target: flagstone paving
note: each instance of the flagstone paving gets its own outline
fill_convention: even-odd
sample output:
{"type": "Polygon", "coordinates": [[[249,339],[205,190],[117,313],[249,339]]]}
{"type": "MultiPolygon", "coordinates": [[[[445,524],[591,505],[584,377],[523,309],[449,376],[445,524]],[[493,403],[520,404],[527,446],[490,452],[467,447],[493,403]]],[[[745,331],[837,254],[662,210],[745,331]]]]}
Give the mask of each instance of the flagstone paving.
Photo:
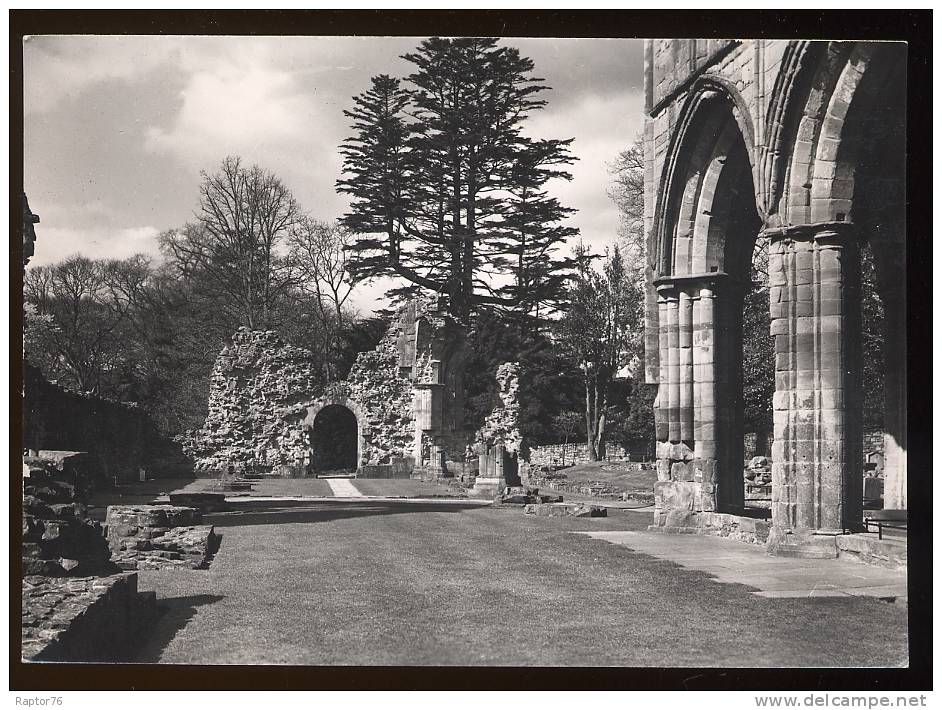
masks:
{"type": "Polygon", "coordinates": [[[888,569],[840,559],[826,561],[767,556],[763,547],[715,537],[691,535],[676,535],[639,531],[581,533],[600,540],[619,545],[710,574],[717,583],[745,584],[756,589],[754,595],[773,598],[862,596],[884,598],[906,597],[907,592],[906,570],[888,569]]]}
{"type": "Polygon", "coordinates": [[[337,497],[354,498],[359,498],[364,496],[349,479],[326,479],[333,495],[337,497]]]}

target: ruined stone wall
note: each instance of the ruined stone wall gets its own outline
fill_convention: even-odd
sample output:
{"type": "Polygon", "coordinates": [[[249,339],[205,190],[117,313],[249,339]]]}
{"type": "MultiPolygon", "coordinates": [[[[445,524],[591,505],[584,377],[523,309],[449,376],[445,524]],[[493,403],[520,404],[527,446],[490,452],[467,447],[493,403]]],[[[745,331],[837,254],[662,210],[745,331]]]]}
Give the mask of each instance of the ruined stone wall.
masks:
{"type": "Polygon", "coordinates": [[[203,428],[179,437],[185,450],[194,459],[197,470],[203,472],[224,471],[230,463],[238,468],[255,467],[272,470],[284,467],[303,467],[309,458],[309,442],[300,425],[306,411],[305,405],[316,391],[319,383],[314,357],[309,351],[284,343],[274,331],[254,331],[241,327],[218,356],[210,377],[208,412],[203,428]]]}
{"type": "Polygon", "coordinates": [[[487,416],[483,425],[476,434],[476,441],[487,446],[502,445],[508,453],[515,454],[522,460],[529,456],[519,426],[520,413],[519,386],[520,367],[518,363],[502,363],[497,369],[495,376],[498,384],[498,392],[500,403],[487,416]]]}
{"type": "MultiPolygon", "coordinates": [[[[570,442],[568,445],[556,444],[531,447],[529,451],[529,462],[533,467],[546,466],[550,467],[562,465],[564,460],[566,466],[577,464],[584,464],[592,461],[588,446],[585,442],[579,443],[570,442]]],[[[612,462],[625,462],[630,460],[629,452],[618,444],[606,443],[604,460],[612,462]]]]}
{"type": "Polygon", "coordinates": [[[414,441],[414,417],[412,379],[400,367],[400,351],[398,345],[406,325],[401,318],[397,318],[374,350],[359,353],[341,390],[345,390],[347,400],[357,416],[361,444],[359,450],[359,465],[390,464],[392,459],[409,455],[414,441]]]}
{"type": "Polygon", "coordinates": [[[331,403],[349,407],[357,417],[359,442],[359,466],[391,465],[396,459],[411,458],[415,466],[423,466],[433,458],[433,452],[454,449],[459,457],[463,452],[464,438],[460,431],[463,385],[460,372],[465,335],[455,320],[447,314],[445,304],[437,299],[416,299],[400,309],[383,338],[374,350],[359,354],[345,382],[331,384],[309,407],[305,427],[314,427],[318,411],[331,403]]]}
{"type": "Polygon", "coordinates": [[[154,423],[142,408],[64,389],[47,381],[38,369],[28,364],[24,366],[23,448],[30,450],[66,450],[87,452],[92,460],[91,468],[97,483],[137,480],[139,467],[144,467],[149,476],[169,475],[187,470],[188,463],[174,443],[159,434],[154,423]]]}
{"type": "Polygon", "coordinates": [[[463,348],[463,333],[438,300],[416,300],[401,308],[376,348],[358,355],[346,380],[321,386],[312,353],[285,343],[274,332],[240,329],[218,357],[211,375],[207,420],[202,428],[179,438],[200,472],[224,471],[229,464],[281,475],[302,475],[309,473],[312,460],[312,430],[323,407],[338,405],[351,409],[357,420],[358,465],[391,465],[394,460],[413,456],[418,464],[429,456],[432,447],[456,437],[456,422],[461,422],[461,377],[447,371],[463,348]]]}

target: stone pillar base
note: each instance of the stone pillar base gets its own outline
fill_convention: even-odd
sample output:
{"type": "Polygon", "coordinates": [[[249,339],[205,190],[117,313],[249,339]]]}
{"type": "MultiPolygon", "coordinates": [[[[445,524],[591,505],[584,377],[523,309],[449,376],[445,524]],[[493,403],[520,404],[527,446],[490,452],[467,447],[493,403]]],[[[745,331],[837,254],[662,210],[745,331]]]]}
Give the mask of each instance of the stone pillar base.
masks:
{"type": "Polygon", "coordinates": [[[470,497],[481,499],[494,499],[501,495],[506,488],[506,484],[503,477],[479,477],[475,479],[474,487],[468,492],[470,497]]]}
{"type": "Polygon", "coordinates": [[[772,526],[766,548],[767,553],[772,556],[819,559],[831,559],[838,557],[837,534],[821,534],[809,532],[794,532],[772,526]]]}

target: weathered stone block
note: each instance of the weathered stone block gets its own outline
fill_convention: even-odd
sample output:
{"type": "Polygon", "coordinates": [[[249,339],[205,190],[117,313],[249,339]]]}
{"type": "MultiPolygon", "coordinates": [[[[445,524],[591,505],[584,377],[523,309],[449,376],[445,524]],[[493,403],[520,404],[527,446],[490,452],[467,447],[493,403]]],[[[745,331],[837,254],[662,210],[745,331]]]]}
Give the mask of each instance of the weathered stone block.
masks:
{"type": "Polygon", "coordinates": [[[659,481],[654,485],[655,507],[666,509],[681,509],[693,511],[696,507],[698,488],[698,484],[693,482],[659,481]]]}
{"type": "Polygon", "coordinates": [[[607,517],[607,508],[600,506],[596,506],[579,503],[551,503],[549,504],[529,504],[524,507],[524,513],[528,515],[534,515],[540,517],[561,517],[565,516],[584,517],[607,517]]]}
{"type": "Polygon", "coordinates": [[[689,510],[671,509],[666,511],[663,523],[664,527],[675,528],[694,528],[698,526],[699,514],[689,510]]]}

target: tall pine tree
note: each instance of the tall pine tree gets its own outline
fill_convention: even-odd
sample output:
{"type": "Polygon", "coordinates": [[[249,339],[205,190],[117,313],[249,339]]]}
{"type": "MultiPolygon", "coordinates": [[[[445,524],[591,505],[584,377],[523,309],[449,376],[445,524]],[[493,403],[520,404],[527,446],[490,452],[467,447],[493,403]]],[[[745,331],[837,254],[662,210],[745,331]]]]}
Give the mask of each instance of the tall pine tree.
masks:
{"type": "Polygon", "coordinates": [[[555,246],[577,231],[558,224],[570,212],[544,191],[547,180],[572,178],[562,167],[575,160],[567,151],[571,140],[534,141],[521,133],[527,117],[546,103],[537,96],[548,87],[531,75],[534,63],[511,47],[499,47],[495,38],[433,38],[422,42],[415,52],[403,56],[416,67],[406,82],[384,75],[373,78],[371,89],[354,98],[354,108],[346,112],[355,133],[341,147],[344,175],[338,182],[338,190],[351,196],[351,206],[343,221],[359,236],[351,249],[351,267],[357,279],[391,275],[407,282],[389,294],[398,298],[420,291],[448,294],[453,315],[464,320],[482,304],[523,312],[538,311],[539,304],[551,304],[564,294],[559,275],[569,264],[554,254],[555,246]]]}

